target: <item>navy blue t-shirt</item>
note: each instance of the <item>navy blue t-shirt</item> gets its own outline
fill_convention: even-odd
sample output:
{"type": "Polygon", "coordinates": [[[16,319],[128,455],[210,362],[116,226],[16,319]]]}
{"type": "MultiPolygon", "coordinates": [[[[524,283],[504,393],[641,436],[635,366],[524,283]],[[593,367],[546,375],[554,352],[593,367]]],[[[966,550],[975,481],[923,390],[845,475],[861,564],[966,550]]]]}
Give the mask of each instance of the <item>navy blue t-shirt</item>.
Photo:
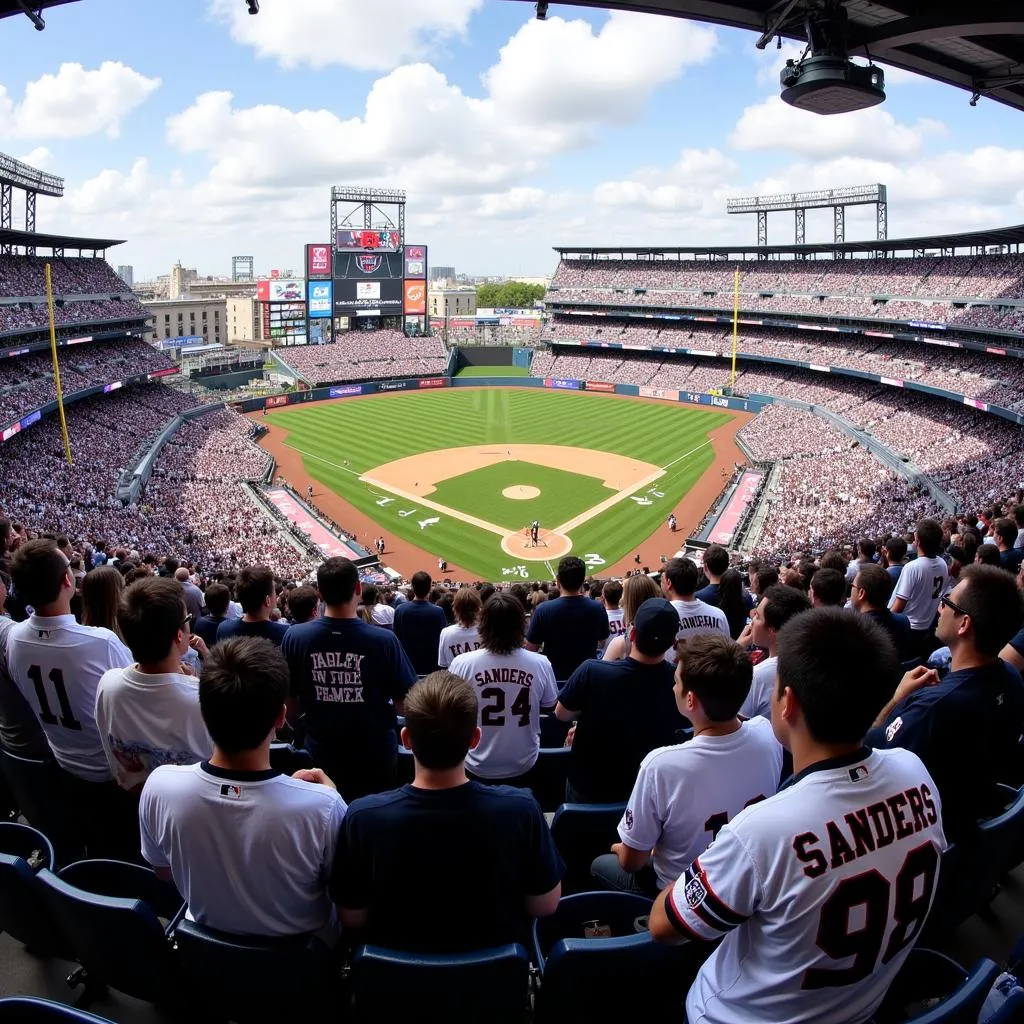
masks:
{"type": "Polygon", "coordinates": [[[1021,629],[1010,642],[1010,646],[1019,654],[1024,658],[1024,629],[1021,629]]]}
{"type": "Polygon", "coordinates": [[[1000,553],[1000,563],[1003,568],[1016,574],[1019,570],[1024,556],[1024,549],[1012,548],[1008,550],[1000,553]]]}
{"type": "Polygon", "coordinates": [[[1006,780],[1024,725],[1024,683],[1016,669],[998,659],[986,666],[948,673],[937,685],[919,688],[894,708],[882,726],[871,730],[864,742],[877,749],[900,747],[917,753],[938,786],[942,807],[942,824],[948,840],[956,840],[980,817],[985,815],[996,783],[1006,780]]]}
{"type": "Polygon", "coordinates": [[[560,882],[565,869],[539,806],[528,790],[470,782],[450,789],[427,790],[408,785],[390,792],[367,796],[351,803],[346,813],[334,861],[329,890],[332,902],[341,908],[369,910],[366,940],[392,949],[438,953],[460,952],[529,940],[529,922],[525,910],[525,897],[547,894],[560,882]]]}
{"type": "Polygon", "coordinates": [[[917,654],[916,646],[909,619],[905,614],[892,612],[886,609],[865,612],[867,616],[872,619],[889,634],[897,650],[900,661],[908,661],[915,658],[917,654]]]}
{"type": "Polygon", "coordinates": [[[239,618],[229,618],[221,622],[217,628],[215,639],[217,643],[233,637],[255,637],[267,639],[280,647],[290,627],[287,623],[260,620],[255,622],[247,622],[239,618]]]}
{"type": "Polygon", "coordinates": [[[429,674],[439,668],[437,663],[440,633],[448,624],[444,611],[438,606],[425,601],[407,601],[396,607],[393,627],[395,636],[399,639],[416,672],[421,675],[429,674]]]}
{"type": "Polygon", "coordinates": [[[391,702],[402,700],[417,676],[397,640],[389,630],[367,624],[358,618],[346,619],[324,617],[291,627],[281,647],[290,669],[292,693],[305,717],[306,735],[316,744],[331,751],[331,756],[355,765],[367,762],[379,764],[392,758],[397,745],[395,710],[391,702]]]}
{"type": "Polygon", "coordinates": [[[559,701],[565,709],[579,713],[568,769],[568,780],[576,791],[590,802],[621,802],[629,799],[642,760],[652,749],[675,743],[675,732],[690,724],[678,711],[673,691],[674,667],[664,662],[647,666],[628,657],[619,661],[588,660],[576,669],[559,694],[559,701]]]}
{"type": "Polygon", "coordinates": [[[599,645],[609,636],[609,625],[606,611],[601,604],[582,596],[560,598],[540,604],[533,612],[527,636],[528,643],[543,647],[543,652],[550,661],[557,681],[568,680],[575,669],[586,660],[594,658],[599,645]]]}
{"type": "Polygon", "coordinates": [[[192,632],[200,636],[204,641],[208,648],[212,648],[217,642],[217,633],[221,623],[228,621],[226,617],[216,617],[209,615],[199,617],[193,624],[191,628],[192,632]]]}

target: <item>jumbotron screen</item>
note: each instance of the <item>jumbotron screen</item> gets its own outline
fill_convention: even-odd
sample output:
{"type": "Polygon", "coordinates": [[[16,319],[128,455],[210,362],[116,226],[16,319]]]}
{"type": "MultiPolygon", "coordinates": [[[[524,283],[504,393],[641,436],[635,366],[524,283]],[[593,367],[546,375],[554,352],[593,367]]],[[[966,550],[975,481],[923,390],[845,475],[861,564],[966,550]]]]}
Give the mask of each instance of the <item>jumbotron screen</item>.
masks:
{"type": "Polygon", "coordinates": [[[397,251],[401,249],[403,244],[401,233],[396,230],[382,230],[339,228],[336,232],[335,246],[336,250],[374,250],[397,251]]]}
{"type": "Polygon", "coordinates": [[[334,259],[334,280],[401,280],[404,275],[404,263],[403,252],[336,252],[334,259]]]}

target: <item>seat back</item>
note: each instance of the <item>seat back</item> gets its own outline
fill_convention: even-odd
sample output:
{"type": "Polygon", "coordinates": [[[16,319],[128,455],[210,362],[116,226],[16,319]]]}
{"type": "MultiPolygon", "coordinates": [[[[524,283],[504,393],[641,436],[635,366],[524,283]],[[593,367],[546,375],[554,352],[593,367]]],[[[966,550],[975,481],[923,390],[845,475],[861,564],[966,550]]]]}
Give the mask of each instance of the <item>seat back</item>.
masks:
{"type": "Polygon", "coordinates": [[[111,1024],[107,1020],[71,1006],[43,999],[23,997],[0,998],[0,1019],[6,1024],[111,1024]]]}
{"type": "Polygon", "coordinates": [[[590,869],[591,863],[596,857],[609,851],[611,845],[618,840],[617,826],[625,810],[625,804],[563,804],[557,810],[551,823],[552,836],[566,864],[566,870],[562,883],[562,894],[586,891],[593,888],[590,869]]]}
{"type": "Polygon", "coordinates": [[[284,1019],[340,1002],[338,983],[340,979],[329,950],[317,939],[306,936],[275,938],[240,937],[215,931],[188,920],[181,920],[172,934],[186,983],[194,1000],[202,1003],[211,1014],[243,1024],[274,1018],[284,1019]]]}
{"type": "MultiPolygon", "coordinates": [[[[170,944],[155,910],[143,900],[126,896],[98,894],[79,887],[64,877],[43,868],[37,877],[43,887],[47,906],[74,953],[74,959],[84,967],[92,980],[137,998],[156,1003],[172,1003],[179,990],[178,976],[170,944]]],[[[73,870],[91,862],[80,862],[66,870],[69,878],[88,877],[88,868],[77,872],[73,870]]],[[[138,866],[122,865],[130,869],[138,866]]]]}
{"type": "Polygon", "coordinates": [[[6,932],[38,956],[58,955],[62,950],[59,935],[45,903],[42,887],[36,877],[36,872],[43,868],[53,870],[55,858],[53,848],[46,836],[32,827],[15,823],[0,823],[0,931],[6,932]]]}
{"type": "Polygon", "coordinates": [[[68,863],[82,856],[86,846],[84,825],[74,806],[67,800],[62,782],[62,770],[55,761],[25,758],[0,748],[0,764],[8,786],[22,814],[28,822],[49,838],[56,852],[58,864],[68,863]]]}
{"type": "Polygon", "coordinates": [[[991,960],[980,958],[960,986],[936,1005],[907,1020],[906,1024],[977,1024],[983,1004],[999,972],[999,966],[991,960]]]}
{"type": "Polygon", "coordinates": [[[544,812],[554,812],[564,801],[569,760],[572,749],[564,747],[541,748],[536,761],[528,776],[527,783],[535,798],[544,812]]]}
{"type": "Polygon", "coordinates": [[[562,897],[554,914],[533,921],[533,963],[542,969],[551,949],[561,939],[584,939],[587,924],[596,921],[610,930],[611,937],[622,938],[644,933],[653,903],[651,899],[638,894],[606,891],[590,891],[562,897]]]}
{"type": "Polygon", "coordinates": [[[350,976],[355,1014],[358,1021],[379,1021],[394,1016],[396,997],[403,993],[414,993],[418,1014],[427,1020],[443,1021],[448,1024],[523,1024],[528,993],[529,957],[525,948],[518,943],[462,954],[438,955],[404,953],[373,946],[359,947],[353,956],[350,976]]]}

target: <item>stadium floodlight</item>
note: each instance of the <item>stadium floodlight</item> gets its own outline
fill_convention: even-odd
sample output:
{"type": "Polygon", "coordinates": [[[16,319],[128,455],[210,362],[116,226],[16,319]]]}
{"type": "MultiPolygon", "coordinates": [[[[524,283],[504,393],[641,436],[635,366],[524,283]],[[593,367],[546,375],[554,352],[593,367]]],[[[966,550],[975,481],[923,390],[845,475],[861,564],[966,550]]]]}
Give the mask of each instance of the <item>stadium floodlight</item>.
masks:
{"type": "Polygon", "coordinates": [[[259,12],[259,4],[258,0],[245,0],[248,10],[248,15],[257,15],[259,12]]]}
{"type": "Polygon", "coordinates": [[[547,17],[549,4],[547,0],[538,0],[535,6],[537,20],[545,21],[547,17]]]}
{"type": "Polygon", "coordinates": [[[45,22],[41,16],[41,11],[35,11],[23,0],[18,0],[18,6],[29,19],[37,31],[43,31],[45,28],[45,22]]]}

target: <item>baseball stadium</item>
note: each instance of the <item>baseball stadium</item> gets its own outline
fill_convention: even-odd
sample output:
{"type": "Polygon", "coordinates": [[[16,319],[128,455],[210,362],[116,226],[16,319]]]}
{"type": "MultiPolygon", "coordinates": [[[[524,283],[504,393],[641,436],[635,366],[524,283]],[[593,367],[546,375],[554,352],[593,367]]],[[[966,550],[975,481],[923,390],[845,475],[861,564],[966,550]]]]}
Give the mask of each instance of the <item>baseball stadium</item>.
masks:
{"type": "MultiPolygon", "coordinates": [[[[722,197],[721,236],[746,223],[750,243],[598,244],[551,237],[548,274],[533,303],[477,305],[489,282],[437,284],[431,254],[449,252],[442,224],[403,183],[323,186],[323,216],[266,277],[237,254],[230,279],[189,277],[179,262],[156,288],[111,265],[126,240],[38,229],[37,208],[79,224],[83,198],[38,151],[0,158],[0,1001],[0,1024],[262,1024],[313,1013],[366,1022],[414,1008],[432,1021],[518,1023],[656,1015],[693,1024],[1024,1024],[1024,224],[889,237],[890,202],[925,205],[929,185],[808,181],[803,190],[722,197]],[[847,222],[868,223],[870,237],[847,238],[847,222]]],[[[654,0],[566,3],[556,7],[716,26],[759,48],[798,46],[778,75],[781,101],[833,123],[886,101],[886,74],[941,82],[951,97],[1024,111],[1024,17],[1012,7],[889,0],[654,0]]],[[[72,22],[93,0],[0,0],[0,29],[72,22]]],[[[276,0],[216,0],[210,18],[267,18],[276,0]]],[[[0,72],[0,145],[18,153],[19,137],[0,72]]],[[[487,6],[547,22],[556,4],[485,0],[487,6]]]]}

